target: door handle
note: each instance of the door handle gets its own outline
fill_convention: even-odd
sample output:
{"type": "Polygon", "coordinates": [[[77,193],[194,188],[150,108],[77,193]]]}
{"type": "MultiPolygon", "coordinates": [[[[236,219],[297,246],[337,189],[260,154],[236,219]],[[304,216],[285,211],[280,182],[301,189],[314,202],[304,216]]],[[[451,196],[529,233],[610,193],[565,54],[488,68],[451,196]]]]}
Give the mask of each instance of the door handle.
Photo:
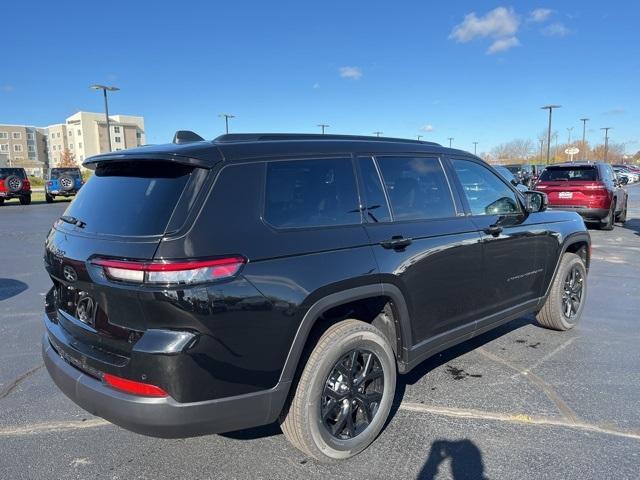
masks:
{"type": "Polygon", "coordinates": [[[497,236],[503,231],[503,227],[499,225],[494,224],[484,229],[484,232],[493,236],[497,236]]]}
{"type": "Polygon", "coordinates": [[[395,235],[397,236],[392,236],[392,238],[388,240],[384,240],[379,243],[383,248],[390,249],[398,250],[403,249],[408,246],[412,243],[412,238],[405,238],[400,235],[395,235]]]}

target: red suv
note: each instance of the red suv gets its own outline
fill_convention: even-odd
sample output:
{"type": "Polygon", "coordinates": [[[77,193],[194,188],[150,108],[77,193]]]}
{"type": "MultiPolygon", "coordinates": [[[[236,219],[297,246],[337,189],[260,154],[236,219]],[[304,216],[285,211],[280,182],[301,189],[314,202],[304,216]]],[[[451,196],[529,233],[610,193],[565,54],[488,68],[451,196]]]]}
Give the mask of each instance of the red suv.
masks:
{"type": "Polygon", "coordinates": [[[0,168],[0,205],[2,205],[6,199],[19,198],[20,203],[23,205],[29,205],[31,202],[31,186],[24,168],[0,168]]]}
{"type": "Polygon", "coordinates": [[[548,207],[574,211],[580,214],[586,222],[598,222],[602,229],[609,230],[614,229],[614,220],[624,224],[627,214],[627,193],[622,187],[623,183],[616,176],[610,164],[602,163],[581,162],[560,164],[548,166],[540,176],[534,189],[546,193],[548,197],[548,207]]]}

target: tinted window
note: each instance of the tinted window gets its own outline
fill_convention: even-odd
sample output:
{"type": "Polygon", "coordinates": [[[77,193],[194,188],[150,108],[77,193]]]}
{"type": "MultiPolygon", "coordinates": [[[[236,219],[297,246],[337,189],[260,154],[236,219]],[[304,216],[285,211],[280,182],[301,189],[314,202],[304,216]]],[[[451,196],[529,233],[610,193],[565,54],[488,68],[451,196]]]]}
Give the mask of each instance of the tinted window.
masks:
{"type": "Polygon", "coordinates": [[[192,167],[162,162],[128,162],[109,165],[99,165],[94,174],[78,194],[65,213],[86,223],[85,232],[119,235],[154,235],[163,233],[174,209],[193,171],[192,167]]]}
{"type": "Polygon", "coordinates": [[[53,179],[57,179],[62,175],[64,175],[76,177],[80,177],[80,170],[77,168],[56,168],[51,170],[50,178],[53,179]]]}
{"type": "Polygon", "coordinates": [[[379,222],[390,221],[391,219],[389,208],[387,203],[379,174],[372,158],[368,157],[366,158],[359,158],[358,160],[363,182],[363,190],[365,206],[365,212],[368,221],[379,222]]]}
{"type": "Polygon", "coordinates": [[[356,224],[361,222],[355,179],[351,159],[336,159],[281,161],[267,163],[265,220],[273,226],[286,228],[356,224]]]}
{"type": "Polygon", "coordinates": [[[443,218],[455,216],[456,213],[447,181],[439,161],[433,158],[391,157],[379,157],[378,162],[391,204],[394,220],[409,220],[443,218]]]}
{"type": "Polygon", "coordinates": [[[473,215],[494,215],[516,213],[520,213],[520,207],[515,194],[497,175],[487,168],[474,162],[463,160],[452,160],[453,165],[463,189],[473,215]]]}
{"type": "Polygon", "coordinates": [[[24,169],[20,168],[3,168],[1,169],[0,170],[0,179],[4,179],[10,176],[16,176],[23,179],[26,178],[25,171],[24,169]]]}
{"type": "Polygon", "coordinates": [[[594,181],[598,180],[597,168],[591,166],[583,167],[554,167],[548,168],[540,175],[540,181],[567,181],[571,180],[578,181],[594,181]]]}

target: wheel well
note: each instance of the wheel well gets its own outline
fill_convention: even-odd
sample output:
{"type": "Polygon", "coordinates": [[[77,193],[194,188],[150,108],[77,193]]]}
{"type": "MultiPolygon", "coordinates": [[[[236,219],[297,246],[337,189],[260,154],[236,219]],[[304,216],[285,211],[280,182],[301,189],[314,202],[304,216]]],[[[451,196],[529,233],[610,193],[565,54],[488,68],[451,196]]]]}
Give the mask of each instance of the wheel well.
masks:
{"type": "Polygon", "coordinates": [[[304,351],[307,352],[311,350],[325,331],[334,324],[349,318],[356,319],[373,325],[383,333],[393,350],[396,357],[401,350],[400,329],[397,316],[394,312],[392,299],[385,296],[374,296],[343,303],[323,311],[316,319],[305,343],[304,351]]]}
{"type": "Polygon", "coordinates": [[[589,269],[590,257],[590,251],[589,244],[585,241],[579,241],[569,245],[566,250],[566,252],[573,253],[581,257],[585,263],[586,268],[589,269]]]}

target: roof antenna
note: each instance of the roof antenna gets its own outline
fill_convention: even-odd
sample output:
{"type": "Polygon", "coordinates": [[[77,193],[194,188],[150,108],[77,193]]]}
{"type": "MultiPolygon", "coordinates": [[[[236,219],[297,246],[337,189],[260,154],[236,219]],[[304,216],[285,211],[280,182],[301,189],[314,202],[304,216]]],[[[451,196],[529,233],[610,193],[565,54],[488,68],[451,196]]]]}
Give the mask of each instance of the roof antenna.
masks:
{"type": "Polygon", "coordinates": [[[173,144],[181,144],[201,141],[205,140],[197,134],[192,131],[186,130],[180,130],[175,133],[173,140],[173,144]]]}

